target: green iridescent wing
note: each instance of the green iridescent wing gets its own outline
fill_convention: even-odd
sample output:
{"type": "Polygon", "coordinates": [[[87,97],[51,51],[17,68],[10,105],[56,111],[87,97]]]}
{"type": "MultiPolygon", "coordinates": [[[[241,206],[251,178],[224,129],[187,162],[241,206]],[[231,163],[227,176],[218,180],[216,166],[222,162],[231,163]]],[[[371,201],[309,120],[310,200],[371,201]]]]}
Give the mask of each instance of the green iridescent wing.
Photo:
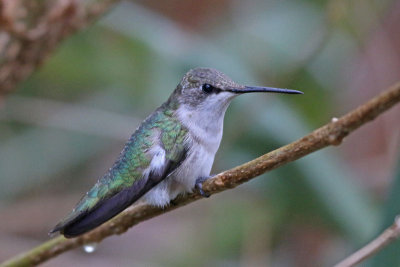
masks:
{"type": "Polygon", "coordinates": [[[109,170],[80,201],[72,212],[53,229],[50,233],[59,231],[67,237],[73,237],[88,231],[94,228],[113,217],[137,200],[176,169],[186,156],[186,150],[184,146],[184,140],[187,130],[177,121],[173,118],[172,113],[164,110],[160,108],[141,125],[128,141],[118,159],[109,170]],[[165,152],[164,163],[155,170],[151,170],[149,167],[152,160],[151,152],[153,147],[158,147],[165,152]],[[142,175],[147,171],[149,175],[142,175]]]}

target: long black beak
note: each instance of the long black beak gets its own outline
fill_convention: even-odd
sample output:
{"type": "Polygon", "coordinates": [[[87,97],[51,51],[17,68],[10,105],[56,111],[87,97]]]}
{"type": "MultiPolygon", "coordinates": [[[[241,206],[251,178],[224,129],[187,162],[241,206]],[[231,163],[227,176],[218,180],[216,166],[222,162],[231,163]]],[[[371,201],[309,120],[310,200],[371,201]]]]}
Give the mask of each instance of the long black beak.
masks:
{"type": "Polygon", "coordinates": [[[233,88],[231,89],[225,89],[228,91],[239,94],[257,92],[266,92],[275,93],[294,94],[305,94],[302,92],[297,90],[287,89],[276,88],[268,87],[248,86],[246,86],[242,89],[233,88]]]}

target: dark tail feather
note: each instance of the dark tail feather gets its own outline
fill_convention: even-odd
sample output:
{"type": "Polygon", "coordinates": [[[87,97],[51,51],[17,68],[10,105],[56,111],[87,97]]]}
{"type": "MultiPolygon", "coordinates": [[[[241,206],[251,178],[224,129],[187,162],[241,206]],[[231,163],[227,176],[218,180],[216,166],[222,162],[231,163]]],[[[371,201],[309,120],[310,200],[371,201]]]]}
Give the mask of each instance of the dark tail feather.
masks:
{"type": "Polygon", "coordinates": [[[166,169],[161,173],[155,173],[151,172],[149,175],[150,179],[140,179],[134,183],[131,187],[125,189],[107,199],[101,200],[96,206],[89,210],[85,210],[78,214],[74,215],[70,218],[68,218],[57,225],[50,233],[54,233],[58,231],[66,237],[69,238],[78,236],[87,232],[102,224],[112,218],[132,204],[165,178],[168,173],[172,172],[171,165],[175,168],[180,165],[172,165],[173,161],[169,160],[164,169],[166,169]]]}
{"type": "Polygon", "coordinates": [[[131,190],[127,189],[120,192],[109,199],[100,203],[93,209],[89,211],[83,212],[76,218],[59,226],[57,226],[49,233],[53,233],[58,231],[66,237],[69,238],[75,237],[85,233],[93,229],[107,221],[115,216],[121,212],[129,206],[141,196],[137,196],[132,199],[132,194],[131,190]]]}

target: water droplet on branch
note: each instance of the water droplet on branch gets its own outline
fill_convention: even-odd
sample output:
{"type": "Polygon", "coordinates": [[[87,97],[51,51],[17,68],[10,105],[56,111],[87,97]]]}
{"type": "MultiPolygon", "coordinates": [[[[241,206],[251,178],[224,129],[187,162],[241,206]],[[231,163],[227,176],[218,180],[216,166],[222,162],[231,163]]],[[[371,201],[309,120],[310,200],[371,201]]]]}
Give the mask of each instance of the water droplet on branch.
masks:
{"type": "Polygon", "coordinates": [[[87,253],[91,253],[95,252],[97,245],[97,243],[90,243],[88,244],[87,244],[83,246],[83,250],[87,253]]]}

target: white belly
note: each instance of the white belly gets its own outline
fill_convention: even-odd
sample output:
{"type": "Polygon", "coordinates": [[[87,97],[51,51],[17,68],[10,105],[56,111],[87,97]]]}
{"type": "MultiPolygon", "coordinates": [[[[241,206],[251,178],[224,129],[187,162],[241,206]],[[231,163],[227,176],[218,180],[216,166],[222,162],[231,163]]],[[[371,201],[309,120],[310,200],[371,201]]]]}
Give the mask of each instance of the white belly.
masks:
{"type": "Polygon", "coordinates": [[[188,150],[188,154],[184,162],[169,176],[163,181],[147,193],[144,198],[147,203],[157,206],[165,206],[180,193],[191,192],[195,185],[196,179],[209,176],[213,163],[215,155],[219,147],[222,136],[223,126],[223,116],[228,105],[228,101],[218,112],[212,109],[206,109],[201,112],[186,109],[184,105],[177,110],[176,114],[182,123],[189,131],[186,143],[188,150]]]}
{"type": "MultiPolygon", "coordinates": [[[[210,149],[210,146],[205,146],[196,142],[196,144],[189,149],[187,157],[177,169],[169,176],[167,178],[152,189],[144,196],[144,199],[148,204],[162,207],[168,205],[171,200],[181,193],[191,192],[195,186],[196,180],[201,177],[205,177],[209,176],[213,163],[215,155],[219,145],[219,141],[217,146],[210,149]]],[[[196,141],[189,140],[191,143],[196,141]]]]}
{"type": "Polygon", "coordinates": [[[200,177],[204,177],[209,176],[213,164],[215,153],[213,154],[209,152],[202,147],[197,147],[196,149],[192,149],[187,158],[177,170],[169,178],[175,182],[180,184],[184,191],[189,192],[194,188],[196,179],[200,177]]]}

